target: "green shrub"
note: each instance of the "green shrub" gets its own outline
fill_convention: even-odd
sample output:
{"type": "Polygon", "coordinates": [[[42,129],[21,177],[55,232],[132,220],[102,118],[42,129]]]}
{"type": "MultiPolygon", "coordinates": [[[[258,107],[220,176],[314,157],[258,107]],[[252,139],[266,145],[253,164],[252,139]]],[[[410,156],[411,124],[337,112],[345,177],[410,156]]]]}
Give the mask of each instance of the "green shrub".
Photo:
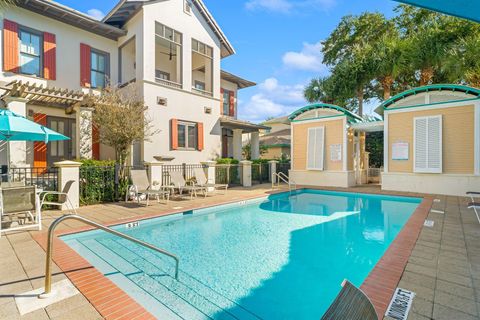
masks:
{"type": "Polygon", "coordinates": [[[237,159],[225,158],[220,158],[216,160],[217,164],[239,164],[239,161],[237,159]]]}

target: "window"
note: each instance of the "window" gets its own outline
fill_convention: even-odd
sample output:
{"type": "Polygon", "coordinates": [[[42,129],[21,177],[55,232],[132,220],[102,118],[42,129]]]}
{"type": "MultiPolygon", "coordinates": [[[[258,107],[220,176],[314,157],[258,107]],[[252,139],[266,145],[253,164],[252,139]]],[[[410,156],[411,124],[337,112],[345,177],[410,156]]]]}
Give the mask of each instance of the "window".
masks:
{"type": "Polygon", "coordinates": [[[167,72],[166,72],[159,70],[154,71],[156,72],[156,78],[158,79],[170,81],[170,74],[167,72]]]}
{"type": "Polygon", "coordinates": [[[199,41],[192,39],[192,87],[197,90],[196,82],[202,82],[204,85],[203,94],[212,95],[213,79],[213,48],[199,41]]]}
{"type": "Polygon", "coordinates": [[[235,107],[231,105],[234,103],[232,98],[234,94],[234,92],[229,90],[223,89],[222,90],[223,94],[222,101],[223,102],[222,109],[222,114],[234,117],[235,116],[234,108],[235,107]]]}
{"type": "Polygon", "coordinates": [[[308,128],[307,149],[307,170],[324,170],[324,149],[325,127],[318,127],[314,128],[308,128]]]}
{"type": "Polygon", "coordinates": [[[178,125],[178,146],[179,148],[188,149],[197,149],[197,123],[179,122],[178,125]]]}
{"type": "Polygon", "coordinates": [[[107,84],[108,71],[109,63],[109,54],[93,50],[91,52],[91,84],[92,88],[105,88],[107,84]]]}
{"type": "Polygon", "coordinates": [[[442,173],[442,115],[437,116],[421,117],[414,118],[414,172],[423,173],[442,173]]]}
{"type": "Polygon", "coordinates": [[[183,37],[181,33],[156,21],[155,28],[155,73],[157,81],[160,83],[178,88],[181,88],[182,80],[182,39],[183,37]],[[164,81],[168,81],[170,83],[165,83],[164,81]],[[166,76],[168,73],[168,79],[166,76]]]}
{"type": "Polygon", "coordinates": [[[29,31],[23,30],[19,30],[20,48],[20,72],[24,74],[33,75],[40,77],[42,76],[42,56],[43,48],[42,50],[43,37],[39,34],[29,31]]]}
{"type": "Polygon", "coordinates": [[[205,83],[197,80],[195,80],[195,88],[199,90],[205,91],[205,83]]]}

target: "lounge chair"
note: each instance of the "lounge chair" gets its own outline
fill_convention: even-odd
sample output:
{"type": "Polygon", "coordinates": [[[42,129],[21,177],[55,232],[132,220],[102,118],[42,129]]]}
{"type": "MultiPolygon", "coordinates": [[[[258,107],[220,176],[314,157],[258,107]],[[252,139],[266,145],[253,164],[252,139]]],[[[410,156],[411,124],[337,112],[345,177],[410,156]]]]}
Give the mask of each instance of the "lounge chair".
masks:
{"type": "Polygon", "coordinates": [[[9,231],[13,231],[32,228],[37,228],[41,231],[41,212],[39,204],[37,200],[37,191],[35,186],[29,186],[27,187],[22,187],[0,188],[0,237],[2,232],[9,231]],[[10,225],[5,229],[4,225],[10,225]]]}
{"type": "Polygon", "coordinates": [[[174,188],[178,190],[179,194],[182,195],[184,191],[188,191],[192,200],[195,195],[196,198],[197,194],[197,191],[201,191],[202,193],[203,191],[206,196],[206,188],[204,187],[193,184],[187,184],[187,183],[183,176],[181,172],[177,171],[169,171],[168,173],[171,179],[171,183],[173,184],[174,188]]]}
{"type": "Polygon", "coordinates": [[[165,190],[162,188],[158,190],[154,189],[151,185],[148,178],[146,170],[131,170],[130,174],[132,185],[128,186],[126,195],[125,202],[128,202],[129,197],[133,191],[134,200],[136,199],[139,204],[142,196],[140,195],[146,195],[146,207],[149,203],[150,196],[154,196],[159,203],[159,197],[162,196],[162,199],[168,203],[170,192],[165,190]]]}
{"type": "Polygon", "coordinates": [[[215,192],[219,189],[224,189],[224,194],[226,194],[228,189],[228,184],[217,184],[209,182],[209,181],[206,176],[204,170],[201,168],[194,168],[194,173],[197,185],[205,188],[207,194],[210,189],[214,189],[215,192]]]}
{"type": "Polygon", "coordinates": [[[475,192],[471,191],[466,193],[468,197],[469,195],[472,201],[469,204],[468,202],[468,207],[469,209],[473,209],[480,224],[480,218],[479,214],[480,208],[480,202],[476,201],[475,202],[475,198],[480,198],[480,192],[475,192]]]}
{"type": "Polygon", "coordinates": [[[362,291],[347,280],[342,281],[342,289],[321,319],[325,320],[379,320],[375,309],[372,303],[363,291],[362,291]]]}
{"type": "Polygon", "coordinates": [[[75,181],[73,180],[68,180],[61,192],[55,191],[45,191],[41,193],[41,199],[40,206],[42,209],[44,205],[59,207],[61,209],[65,205],[68,211],[72,214],[77,214],[76,210],[68,196],[71,187],[75,181]],[[47,199],[47,196],[52,199],[47,199]]]}

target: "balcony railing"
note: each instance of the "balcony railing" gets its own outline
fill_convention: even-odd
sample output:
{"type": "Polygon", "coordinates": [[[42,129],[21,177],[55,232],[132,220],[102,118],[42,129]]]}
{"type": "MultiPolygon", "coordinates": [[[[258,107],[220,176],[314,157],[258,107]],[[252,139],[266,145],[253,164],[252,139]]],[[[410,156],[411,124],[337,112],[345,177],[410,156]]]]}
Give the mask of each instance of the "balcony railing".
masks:
{"type": "Polygon", "coordinates": [[[164,86],[170,87],[178,89],[182,89],[182,84],[180,83],[175,82],[159,78],[156,78],[156,82],[164,86]]]}
{"type": "Polygon", "coordinates": [[[202,90],[194,87],[192,87],[192,92],[202,95],[210,97],[214,96],[213,95],[213,93],[209,91],[202,90]]]}

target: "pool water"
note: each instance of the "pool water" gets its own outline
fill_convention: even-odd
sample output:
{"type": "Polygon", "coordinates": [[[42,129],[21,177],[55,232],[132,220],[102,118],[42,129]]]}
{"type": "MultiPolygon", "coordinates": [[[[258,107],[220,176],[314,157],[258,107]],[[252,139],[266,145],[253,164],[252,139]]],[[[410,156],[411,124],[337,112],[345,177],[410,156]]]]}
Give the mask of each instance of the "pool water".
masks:
{"type": "Polygon", "coordinates": [[[176,254],[180,259],[179,282],[174,279],[174,260],[127,241],[98,230],[61,237],[64,241],[159,319],[320,319],[339,291],[342,280],[346,278],[359,287],[422,200],[415,198],[332,192],[306,189],[292,193],[282,193],[265,198],[143,221],[135,229],[122,225],[115,229],[176,254]]]}

